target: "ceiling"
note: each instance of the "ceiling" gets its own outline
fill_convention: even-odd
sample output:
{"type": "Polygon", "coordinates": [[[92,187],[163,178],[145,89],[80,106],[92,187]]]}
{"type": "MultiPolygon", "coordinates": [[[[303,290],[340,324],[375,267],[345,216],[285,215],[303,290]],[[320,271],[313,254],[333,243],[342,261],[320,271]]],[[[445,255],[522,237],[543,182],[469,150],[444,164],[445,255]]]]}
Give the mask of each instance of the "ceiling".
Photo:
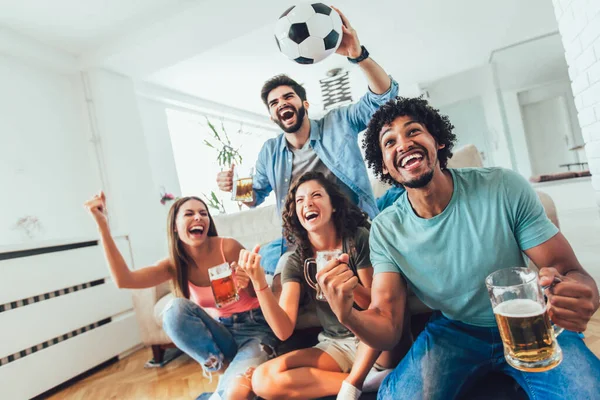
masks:
{"type": "MultiPolygon", "coordinates": [[[[76,56],[81,69],[100,66],[194,96],[261,114],[265,112],[258,95],[262,83],[276,73],[287,73],[306,85],[314,106],[319,107],[318,82],[329,69],[340,66],[347,68],[351,67],[343,57],[335,55],[314,66],[297,65],[279,54],[272,35],[274,25],[279,15],[292,3],[273,0],[250,2],[242,0],[130,0],[126,1],[56,0],[47,3],[33,0],[8,0],[0,4],[0,26],[76,56]]],[[[374,59],[399,81],[403,89],[413,90],[419,82],[430,81],[487,63],[492,51],[525,40],[556,31],[557,27],[551,0],[420,0],[379,0],[366,7],[363,0],[339,0],[336,4],[347,16],[374,59]]],[[[352,75],[357,87],[364,87],[364,81],[356,68],[352,75]]]]}
{"type": "Polygon", "coordinates": [[[65,0],[42,1],[36,0],[5,0],[0,3],[0,27],[9,28],[25,36],[36,39],[48,45],[74,55],[78,55],[96,48],[121,36],[148,24],[158,22],[167,15],[178,12],[182,12],[185,6],[191,6],[192,0],[103,0],[99,1],[65,0]]]}

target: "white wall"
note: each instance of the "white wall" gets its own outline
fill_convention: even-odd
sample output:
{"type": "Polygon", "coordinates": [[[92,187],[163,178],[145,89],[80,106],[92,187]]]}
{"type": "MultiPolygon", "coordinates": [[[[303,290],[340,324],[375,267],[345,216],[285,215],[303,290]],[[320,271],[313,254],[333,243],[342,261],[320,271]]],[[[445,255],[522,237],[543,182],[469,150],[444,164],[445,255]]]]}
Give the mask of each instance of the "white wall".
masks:
{"type": "MultiPolygon", "coordinates": [[[[421,85],[428,93],[432,105],[440,108],[453,103],[475,98],[479,98],[482,103],[487,123],[487,136],[486,141],[489,148],[489,153],[486,158],[486,165],[492,165],[513,168],[501,110],[491,65],[485,65],[429,83],[421,85]]],[[[461,132],[455,132],[458,136],[461,132]]]]}
{"type": "MultiPolygon", "coordinates": [[[[99,139],[100,151],[102,155],[106,178],[104,183],[107,196],[107,205],[112,229],[129,235],[135,267],[149,265],[166,256],[164,230],[165,221],[159,194],[154,183],[148,147],[138,106],[138,99],[132,79],[104,70],[94,70],[89,73],[91,108],[94,115],[91,120],[96,122],[94,129],[99,139]]],[[[156,142],[151,142],[154,151],[156,142]]]]}
{"type": "Polygon", "coordinates": [[[526,138],[525,128],[523,122],[521,114],[521,106],[519,103],[518,93],[514,92],[503,92],[502,97],[506,112],[509,129],[514,150],[516,167],[520,174],[527,178],[529,178],[532,174],[532,169],[529,152],[528,144],[526,138]]]}
{"type": "Polygon", "coordinates": [[[155,191],[159,191],[163,189],[177,196],[181,196],[181,190],[174,158],[168,124],[167,117],[166,105],[163,103],[144,98],[138,96],[138,106],[149,157],[155,191]]]}
{"type": "Polygon", "coordinates": [[[577,111],[569,80],[560,80],[562,81],[552,82],[529,89],[520,91],[518,95],[520,105],[523,105],[537,102],[549,99],[554,97],[561,96],[565,99],[568,113],[569,115],[569,121],[573,137],[570,146],[580,145],[583,144],[583,140],[580,126],[579,125],[577,117],[577,111]]]}
{"type": "Polygon", "coordinates": [[[600,2],[584,0],[553,0],[555,13],[565,50],[565,56],[568,66],[580,124],[584,141],[587,158],[592,176],[592,184],[595,189],[597,203],[600,207],[600,2]]]}
{"type": "MultiPolygon", "coordinates": [[[[528,178],[532,175],[532,169],[529,151],[522,113],[522,106],[528,104],[549,99],[557,96],[561,96],[565,99],[570,120],[570,125],[573,138],[568,147],[572,147],[583,143],[580,128],[576,117],[577,113],[572,93],[569,82],[564,80],[548,82],[533,87],[530,85],[502,91],[502,99],[506,112],[506,116],[515,156],[515,161],[519,172],[524,176],[528,178]]],[[[574,152],[575,158],[578,154],[574,152]]]]}
{"type": "Polygon", "coordinates": [[[29,65],[7,56],[0,55],[0,149],[0,210],[0,243],[7,245],[48,240],[58,240],[93,235],[95,232],[82,206],[83,202],[99,185],[95,162],[90,156],[90,147],[82,111],[83,94],[80,90],[80,75],[65,75],[29,65]],[[14,227],[17,220],[26,216],[33,216],[39,220],[40,230],[33,231],[30,238],[23,229],[14,227]]]}

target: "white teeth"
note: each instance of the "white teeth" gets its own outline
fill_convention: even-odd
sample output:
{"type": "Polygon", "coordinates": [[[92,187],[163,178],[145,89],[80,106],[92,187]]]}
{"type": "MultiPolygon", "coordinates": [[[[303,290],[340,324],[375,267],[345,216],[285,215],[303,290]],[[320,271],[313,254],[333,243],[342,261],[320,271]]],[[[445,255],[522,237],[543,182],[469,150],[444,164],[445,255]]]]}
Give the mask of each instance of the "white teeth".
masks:
{"type": "Polygon", "coordinates": [[[204,228],[200,226],[197,226],[190,228],[189,232],[196,232],[203,233],[204,229],[204,228]]]}
{"type": "Polygon", "coordinates": [[[420,154],[418,153],[414,153],[408,156],[407,156],[401,160],[401,167],[404,167],[410,160],[415,159],[421,159],[424,157],[420,154]]]}

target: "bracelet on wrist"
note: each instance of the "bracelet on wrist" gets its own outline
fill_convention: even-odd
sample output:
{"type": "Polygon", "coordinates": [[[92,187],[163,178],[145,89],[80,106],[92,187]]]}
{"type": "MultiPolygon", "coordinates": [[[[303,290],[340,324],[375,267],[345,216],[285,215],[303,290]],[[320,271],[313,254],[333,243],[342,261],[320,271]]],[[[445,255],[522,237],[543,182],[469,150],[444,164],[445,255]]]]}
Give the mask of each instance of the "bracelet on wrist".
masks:
{"type": "Polygon", "coordinates": [[[369,53],[365,47],[363,46],[361,46],[361,53],[358,58],[353,58],[347,57],[348,61],[354,64],[357,64],[369,57],[369,53]]]}
{"type": "Polygon", "coordinates": [[[269,287],[268,282],[263,288],[257,289],[255,287],[255,292],[259,292],[263,291],[269,287]]]}

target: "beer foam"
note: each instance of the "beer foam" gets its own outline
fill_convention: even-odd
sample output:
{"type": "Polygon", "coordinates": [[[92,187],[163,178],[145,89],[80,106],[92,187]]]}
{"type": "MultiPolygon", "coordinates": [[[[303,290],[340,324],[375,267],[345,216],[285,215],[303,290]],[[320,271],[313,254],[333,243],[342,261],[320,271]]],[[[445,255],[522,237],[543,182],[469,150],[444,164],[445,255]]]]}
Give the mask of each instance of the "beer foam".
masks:
{"type": "Polygon", "coordinates": [[[545,312],[545,307],[535,301],[528,299],[514,299],[502,303],[493,308],[493,313],[508,317],[517,317],[521,318],[537,316],[545,312]]]}
{"type": "Polygon", "coordinates": [[[218,274],[214,274],[209,276],[209,277],[211,281],[225,278],[232,275],[231,271],[230,270],[226,270],[218,274]]]}

